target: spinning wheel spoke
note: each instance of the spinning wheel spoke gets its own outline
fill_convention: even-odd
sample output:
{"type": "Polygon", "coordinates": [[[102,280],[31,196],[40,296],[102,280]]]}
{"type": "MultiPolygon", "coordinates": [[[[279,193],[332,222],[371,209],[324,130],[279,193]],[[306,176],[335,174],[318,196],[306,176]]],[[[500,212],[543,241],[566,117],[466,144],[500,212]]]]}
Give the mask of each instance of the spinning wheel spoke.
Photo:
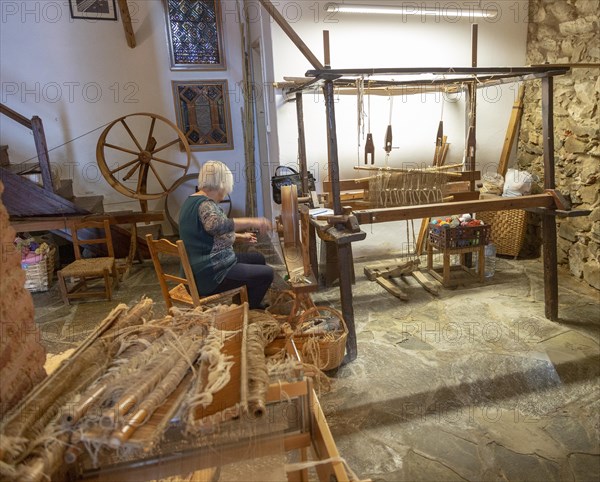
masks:
{"type": "Polygon", "coordinates": [[[179,138],[176,139],[160,147],[153,150],[152,153],[153,154],[157,153],[181,141],[180,140],[179,138]]]}
{"type": "Polygon", "coordinates": [[[150,169],[151,169],[164,191],[168,191],[169,190],[164,183],[160,177],[158,173],[152,164],[149,164],[150,169]]]}
{"type": "Polygon", "coordinates": [[[133,155],[137,155],[140,153],[133,150],[118,146],[106,143],[105,146],[105,147],[117,150],[128,153],[133,155]]]}
{"type": "Polygon", "coordinates": [[[152,159],[158,162],[170,165],[176,167],[184,169],[187,169],[187,166],[181,165],[176,163],[152,156],[152,159]]]}
{"type": "Polygon", "coordinates": [[[109,171],[111,175],[126,168],[139,161],[139,159],[137,158],[133,160],[124,164],[121,166],[111,171],[109,171]]]}
{"type": "Polygon", "coordinates": [[[124,181],[126,181],[132,177],[136,171],[141,165],[141,163],[139,163],[131,169],[123,178],[124,181]]]}
{"type": "Polygon", "coordinates": [[[153,117],[151,122],[150,131],[149,131],[146,143],[146,149],[149,150],[151,145],[153,141],[152,138],[155,125],[156,121],[156,118],[153,117]]]}
{"type": "Polygon", "coordinates": [[[140,150],[138,151],[143,151],[143,149],[136,138],[131,130],[123,118],[121,121],[121,122],[124,127],[127,131],[130,136],[136,145],[136,147],[140,150]]]}

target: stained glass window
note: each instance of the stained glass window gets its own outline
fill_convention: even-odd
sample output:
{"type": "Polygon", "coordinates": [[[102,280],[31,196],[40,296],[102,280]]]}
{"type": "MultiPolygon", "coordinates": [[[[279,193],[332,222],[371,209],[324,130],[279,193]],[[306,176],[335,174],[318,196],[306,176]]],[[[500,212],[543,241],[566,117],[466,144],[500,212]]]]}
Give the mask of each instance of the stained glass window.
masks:
{"type": "Polygon", "coordinates": [[[229,115],[228,90],[226,80],[213,80],[209,81],[173,81],[173,87],[178,125],[187,138],[191,148],[197,150],[232,149],[233,145],[231,134],[231,124],[229,115]]]}
{"type": "Polygon", "coordinates": [[[171,69],[176,70],[182,69],[197,70],[226,70],[222,41],[220,8],[218,0],[165,0],[167,19],[167,28],[171,59],[171,69]]]}

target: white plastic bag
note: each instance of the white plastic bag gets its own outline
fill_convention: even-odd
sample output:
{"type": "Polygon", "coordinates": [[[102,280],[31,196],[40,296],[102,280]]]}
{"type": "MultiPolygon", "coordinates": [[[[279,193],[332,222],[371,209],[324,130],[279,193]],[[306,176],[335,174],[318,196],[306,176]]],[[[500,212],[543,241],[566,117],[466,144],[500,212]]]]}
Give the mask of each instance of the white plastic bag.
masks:
{"type": "Polygon", "coordinates": [[[525,171],[521,171],[514,169],[508,169],[505,177],[503,195],[505,197],[515,197],[531,194],[531,187],[533,182],[533,178],[531,174],[525,171]]]}

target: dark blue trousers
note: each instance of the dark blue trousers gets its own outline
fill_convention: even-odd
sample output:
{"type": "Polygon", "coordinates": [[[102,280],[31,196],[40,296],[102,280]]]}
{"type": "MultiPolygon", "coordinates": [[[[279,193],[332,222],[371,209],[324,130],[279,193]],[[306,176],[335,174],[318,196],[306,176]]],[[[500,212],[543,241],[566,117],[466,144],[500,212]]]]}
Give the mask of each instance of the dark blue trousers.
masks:
{"type": "Polygon", "coordinates": [[[215,290],[212,294],[216,294],[245,285],[247,289],[250,309],[257,309],[261,308],[261,304],[264,297],[273,280],[274,275],[274,271],[272,267],[266,265],[265,257],[261,253],[255,252],[246,252],[244,253],[237,253],[237,262],[229,271],[226,277],[215,290]]]}

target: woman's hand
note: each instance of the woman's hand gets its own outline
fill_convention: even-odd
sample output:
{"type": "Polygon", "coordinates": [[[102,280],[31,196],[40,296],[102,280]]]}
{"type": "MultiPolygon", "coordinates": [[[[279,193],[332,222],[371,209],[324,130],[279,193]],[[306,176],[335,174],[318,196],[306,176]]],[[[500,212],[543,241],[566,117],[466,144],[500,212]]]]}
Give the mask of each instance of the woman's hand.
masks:
{"type": "Polygon", "coordinates": [[[256,235],[253,233],[236,233],[236,241],[247,243],[256,243],[257,241],[256,235]]]}
{"type": "Polygon", "coordinates": [[[266,233],[272,229],[272,228],[271,224],[269,220],[263,217],[259,218],[254,218],[255,228],[255,229],[259,229],[258,230],[261,235],[266,233]]]}
{"type": "Polygon", "coordinates": [[[260,234],[264,234],[272,229],[271,222],[267,219],[263,217],[259,218],[234,218],[234,227],[236,232],[242,231],[248,229],[258,230],[260,234]]]}

